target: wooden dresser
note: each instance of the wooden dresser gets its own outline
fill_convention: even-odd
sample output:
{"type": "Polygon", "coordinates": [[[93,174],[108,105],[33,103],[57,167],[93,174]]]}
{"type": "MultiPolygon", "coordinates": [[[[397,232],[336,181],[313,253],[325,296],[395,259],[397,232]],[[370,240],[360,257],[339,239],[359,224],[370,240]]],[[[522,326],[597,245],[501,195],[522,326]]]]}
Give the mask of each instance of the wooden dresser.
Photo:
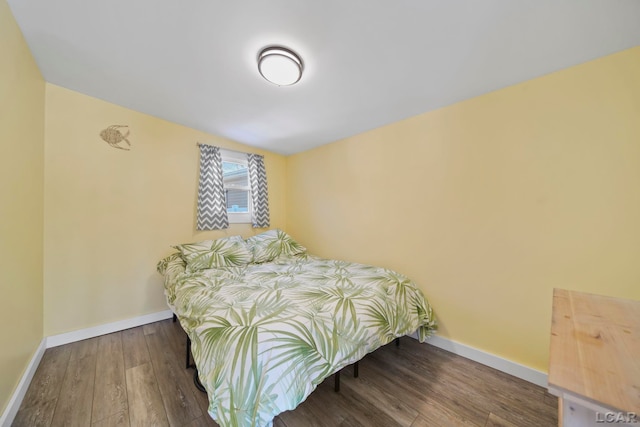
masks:
{"type": "Polygon", "coordinates": [[[629,300],[559,289],[554,289],[548,384],[549,392],[559,397],[559,425],[566,427],[604,426],[608,425],[640,427],[640,301],[629,300]]]}

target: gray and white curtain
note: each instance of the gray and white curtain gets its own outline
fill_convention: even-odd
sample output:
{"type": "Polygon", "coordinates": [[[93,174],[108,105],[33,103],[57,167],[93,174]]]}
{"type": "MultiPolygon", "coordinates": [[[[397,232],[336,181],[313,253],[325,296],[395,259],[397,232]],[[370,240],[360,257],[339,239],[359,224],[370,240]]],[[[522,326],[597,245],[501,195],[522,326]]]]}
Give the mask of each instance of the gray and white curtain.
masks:
{"type": "Polygon", "coordinates": [[[222,158],[218,147],[203,144],[199,144],[200,152],[200,171],[198,193],[197,218],[197,230],[207,230],[224,229],[229,227],[223,179],[222,158]]]}
{"type": "Polygon", "coordinates": [[[254,228],[260,228],[269,227],[270,223],[269,215],[268,196],[266,172],[264,164],[264,157],[256,154],[247,154],[249,178],[250,182],[252,202],[253,206],[252,213],[252,224],[254,228]]]}

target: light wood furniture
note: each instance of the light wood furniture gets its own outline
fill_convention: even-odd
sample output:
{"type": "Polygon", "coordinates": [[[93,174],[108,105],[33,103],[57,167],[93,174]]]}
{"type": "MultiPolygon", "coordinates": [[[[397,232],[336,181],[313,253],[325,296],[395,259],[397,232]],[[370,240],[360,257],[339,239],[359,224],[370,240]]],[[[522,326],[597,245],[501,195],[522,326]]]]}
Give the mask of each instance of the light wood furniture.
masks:
{"type": "Polygon", "coordinates": [[[550,393],[559,397],[559,424],[565,427],[615,425],[640,425],[640,301],[628,300],[554,288],[548,383],[550,393]]]}

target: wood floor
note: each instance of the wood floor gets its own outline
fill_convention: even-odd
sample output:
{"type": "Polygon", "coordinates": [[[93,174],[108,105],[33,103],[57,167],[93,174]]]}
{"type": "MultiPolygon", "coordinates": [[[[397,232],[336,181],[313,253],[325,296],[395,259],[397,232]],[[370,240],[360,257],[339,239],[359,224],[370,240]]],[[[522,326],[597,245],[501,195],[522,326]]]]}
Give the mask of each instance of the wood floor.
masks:
{"type": "MultiPolygon", "coordinates": [[[[437,426],[525,426],[540,427],[557,425],[557,400],[542,388],[431,346],[422,344],[410,338],[402,338],[400,348],[390,344],[367,356],[361,361],[359,378],[353,378],[351,368],[346,368],[341,376],[341,392],[333,392],[333,377],[326,380],[295,410],[283,413],[274,420],[274,427],[317,426],[321,427],[396,426],[416,427],[437,426]]],[[[178,324],[166,320],[108,335],[49,349],[45,353],[14,422],[13,426],[217,426],[208,416],[206,394],[199,392],[193,384],[193,370],[186,370],[184,364],[186,336],[178,324]]]]}

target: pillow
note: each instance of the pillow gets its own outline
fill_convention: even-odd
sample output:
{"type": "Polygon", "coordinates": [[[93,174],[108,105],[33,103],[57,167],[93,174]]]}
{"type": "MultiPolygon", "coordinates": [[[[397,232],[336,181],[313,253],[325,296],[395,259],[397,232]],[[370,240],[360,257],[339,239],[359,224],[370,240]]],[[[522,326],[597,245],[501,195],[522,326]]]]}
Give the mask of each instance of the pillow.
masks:
{"type": "Polygon", "coordinates": [[[306,249],[287,234],[279,229],[274,229],[251,237],[246,240],[247,244],[251,249],[255,263],[260,263],[272,261],[277,257],[281,255],[295,255],[305,253],[306,249]]]}
{"type": "Polygon", "coordinates": [[[247,265],[251,262],[253,257],[251,252],[244,241],[241,236],[232,236],[230,237],[178,245],[173,247],[179,250],[182,257],[187,264],[186,271],[191,272],[204,269],[247,265]]]}
{"type": "Polygon", "coordinates": [[[164,276],[173,269],[180,268],[185,269],[186,265],[179,253],[173,253],[159,261],[156,268],[159,273],[164,276]]]}

